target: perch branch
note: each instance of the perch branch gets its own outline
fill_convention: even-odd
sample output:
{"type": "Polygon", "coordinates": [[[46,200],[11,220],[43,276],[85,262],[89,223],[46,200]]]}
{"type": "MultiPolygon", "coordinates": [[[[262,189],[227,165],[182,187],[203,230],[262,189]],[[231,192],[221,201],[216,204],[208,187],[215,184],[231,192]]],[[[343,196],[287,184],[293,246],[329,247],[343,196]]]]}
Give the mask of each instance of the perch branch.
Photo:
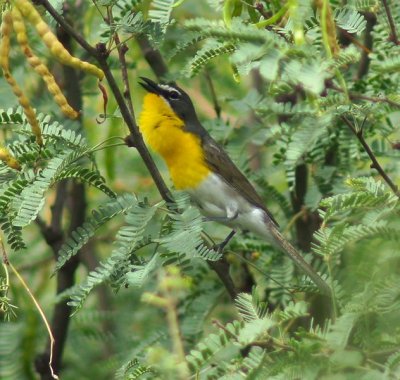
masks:
{"type": "Polygon", "coordinates": [[[66,21],[53,7],[48,0],[38,0],[66,32],[73,38],[94,58],[98,61],[99,65],[103,71],[116,101],[119,107],[122,116],[130,132],[130,134],[126,140],[128,146],[136,148],[142,158],[154,181],[163,199],[167,201],[172,201],[172,196],[154,162],[144,142],[136,122],[127,105],[116,81],[107,62],[108,53],[104,44],[98,44],[95,48],[88,44],[86,40],[69,25],[66,21]]]}

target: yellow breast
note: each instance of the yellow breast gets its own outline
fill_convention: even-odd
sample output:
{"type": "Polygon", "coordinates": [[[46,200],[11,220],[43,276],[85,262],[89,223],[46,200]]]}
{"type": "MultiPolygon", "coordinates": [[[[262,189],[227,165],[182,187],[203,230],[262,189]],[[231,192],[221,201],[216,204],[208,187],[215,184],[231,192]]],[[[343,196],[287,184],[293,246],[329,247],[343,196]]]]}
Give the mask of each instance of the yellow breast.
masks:
{"type": "Polygon", "coordinates": [[[211,173],[205,161],[200,139],[197,135],[187,132],[183,130],[184,125],[182,120],[178,117],[164,100],[160,96],[153,94],[147,94],[144,99],[143,108],[139,120],[139,126],[146,142],[151,148],[163,157],[169,169],[170,175],[176,189],[190,189],[195,188],[211,173]]]}

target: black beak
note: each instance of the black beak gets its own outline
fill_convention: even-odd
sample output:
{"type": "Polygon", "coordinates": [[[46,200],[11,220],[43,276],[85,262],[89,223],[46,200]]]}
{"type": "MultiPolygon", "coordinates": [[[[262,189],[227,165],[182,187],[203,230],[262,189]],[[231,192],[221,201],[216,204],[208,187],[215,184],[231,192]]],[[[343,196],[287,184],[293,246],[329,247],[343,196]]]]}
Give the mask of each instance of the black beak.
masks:
{"type": "Polygon", "coordinates": [[[162,89],[153,81],[149,79],[144,77],[140,77],[140,79],[144,82],[139,82],[140,85],[149,92],[152,93],[159,95],[161,95],[162,89]]]}

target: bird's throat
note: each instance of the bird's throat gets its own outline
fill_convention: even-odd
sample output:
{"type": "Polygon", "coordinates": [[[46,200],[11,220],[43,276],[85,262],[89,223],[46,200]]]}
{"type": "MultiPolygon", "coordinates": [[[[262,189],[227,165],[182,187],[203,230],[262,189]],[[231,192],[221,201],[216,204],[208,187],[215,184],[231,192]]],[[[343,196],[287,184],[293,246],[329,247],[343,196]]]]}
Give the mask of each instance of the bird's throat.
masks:
{"type": "Polygon", "coordinates": [[[162,156],[168,167],[173,182],[176,189],[182,190],[195,188],[206,178],[210,171],[205,161],[200,137],[193,133],[185,131],[183,121],[167,107],[162,99],[158,99],[151,94],[146,96],[142,112],[139,121],[140,129],[146,142],[151,148],[162,156]]]}

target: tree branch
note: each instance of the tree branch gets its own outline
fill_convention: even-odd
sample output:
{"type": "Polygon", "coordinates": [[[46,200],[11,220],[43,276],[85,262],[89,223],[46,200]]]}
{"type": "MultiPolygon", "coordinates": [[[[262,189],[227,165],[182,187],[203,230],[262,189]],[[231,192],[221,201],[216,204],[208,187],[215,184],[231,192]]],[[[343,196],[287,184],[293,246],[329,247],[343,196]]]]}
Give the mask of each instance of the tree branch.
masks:
{"type": "Polygon", "coordinates": [[[65,20],[55,9],[48,0],[36,0],[35,3],[42,5],[57,22],[73,39],[77,41],[80,46],[90,54],[93,58],[97,58],[97,49],[89,44],[82,35],[81,35],[68,23],[65,20]]]}
{"type": "Polygon", "coordinates": [[[391,32],[390,37],[389,35],[389,40],[393,42],[397,45],[400,45],[400,43],[398,39],[396,27],[390,8],[388,4],[387,0],[381,0],[385,9],[385,10],[390,28],[391,32]]]}
{"type": "Polygon", "coordinates": [[[73,38],[93,57],[98,61],[100,67],[103,71],[116,101],[118,105],[123,118],[130,132],[126,140],[128,146],[136,148],[142,158],[154,181],[163,199],[169,202],[172,201],[172,196],[154,162],[144,142],[133,115],[130,111],[127,105],[116,81],[107,62],[108,53],[104,44],[99,44],[94,48],[84,40],[84,38],[71,27],[62,16],[59,15],[49,2],[48,0],[38,0],[67,33],[73,38]]]}
{"type": "MultiPolygon", "coordinates": [[[[121,66],[122,80],[124,84],[124,90],[123,94],[126,102],[128,106],[130,112],[134,119],[134,111],[132,101],[130,88],[128,74],[126,59],[126,52],[129,50],[126,44],[121,42],[119,34],[115,31],[113,36],[116,46],[118,53],[119,59],[121,66]]],[[[112,24],[114,20],[112,9],[108,7],[109,22],[112,24]]]]}
{"type": "Polygon", "coordinates": [[[352,132],[358,139],[372,162],[371,167],[372,168],[376,169],[381,176],[391,189],[396,196],[400,198],[400,193],[397,186],[394,183],[381,166],[378,161],[376,157],[369,146],[364,137],[362,129],[357,130],[346,117],[342,116],[341,118],[343,121],[349,128],[352,132]]]}
{"type": "MultiPolygon", "coordinates": [[[[349,98],[352,100],[364,100],[369,101],[375,103],[386,103],[394,107],[400,108],[400,104],[385,97],[378,97],[368,96],[361,94],[352,92],[348,92],[349,98]]],[[[335,91],[343,93],[344,92],[342,88],[336,86],[333,82],[329,81],[326,82],[326,87],[335,91]]]]}
{"type": "Polygon", "coordinates": [[[209,86],[214,107],[215,112],[218,119],[221,119],[221,107],[219,104],[218,99],[213,82],[210,75],[208,71],[206,69],[205,73],[205,77],[209,86]]]}
{"type": "MultiPolygon", "coordinates": [[[[65,207],[66,201],[70,202],[68,209],[71,210],[71,221],[69,227],[69,232],[71,232],[83,224],[85,219],[86,205],[85,189],[83,185],[76,182],[67,181],[63,181],[57,184],[56,198],[51,209],[51,221],[49,226],[45,226],[44,223],[38,222],[45,240],[51,248],[56,259],[66,235],[63,230],[62,221],[63,212],[65,207]]],[[[62,367],[62,358],[67,338],[71,311],[71,307],[67,305],[67,300],[63,300],[54,306],[51,328],[55,341],[53,351],[53,369],[58,374],[62,367]]],[[[67,66],[63,66],[65,89],[66,98],[73,108],[78,110],[82,110],[82,96],[78,74],[75,70],[67,66]]],[[[60,294],[75,284],[75,273],[80,261],[78,254],[72,258],[57,272],[56,279],[57,288],[55,293],[60,294]]],[[[36,370],[40,375],[42,380],[52,379],[47,363],[50,351],[50,344],[48,343],[45,351],[35,357],[35,364],[36,370]]],[[[67,50],[71,51],[71,36],[59,27],[57,33],[57,37],[67,50]]],[[[65,4],[64,8],[65,14],[69,10],[65,4]]]]}
{"type": "MultiPolygon", "coordinates": [[[[154,49],[146,37],[138,37],[138,42],[147,61],[152,70],[156,76],[160,79],[168,75],[168,68],[164,60],[159,51],[154,49]]],[[[229,272],[230,268],[230,264],[225,260],[227,259],[223,258],[219,261],[215,262],[208,262],[209,267],[214,270],[218,277],[225,287],[232,300],[235,300],[238,292],[232,279],[229,272]]]]}
{"type": "MultiPolygon", "coordinates": [[[[372,30],[377,21],[375,13],[367,12],[364,15],[367,22],[365,31],[364,36],[364,45],[368,50],[372,51],[373,45],[372,30]]],[[[367,51],[363,49],[357,73],[357,79],[359,80],[367,74],[369,67],[370,60],[369,55],[367,51]]]]}
{"type": "MultiPolygon", "coordinates": [[[[107,62],[108,53],[104,44],[98,44],[95,49],[85,41],[83,37],[72,28],[57,12],[47,0],[38,0],[67,33],[79,43],[92,57],[96,58],[100,66],[104,73],[111,90],[118,105],[122,116],[131,134],[126,139],[127,145],[136,148],[141,156],[155,183],[161,196],[168,202],[173,202],[172,196],[146,147],[133,115],[130,111],[127,105],[107,62]]],[[[167,75],[168,69],[160,53],[152,47],[146,37],[140,37],[137,39],[145,58],[158,78],[162,78],[167,75]]],[[[229,275],[229,271],[225,271],[224,276],[221,280],[224,284],[228,284],[225,277],[229,275]]],[[[233,294],[232,287],[227,287],[228,294],[233,294]]],[[[233,280],[229,281],[233,284],[233,280]]]]}
{"type": "Polygon", "coordinates": [[[158,80],[165,79],[168,73],[168,68],[164,60],[159,51],[153,48],[150,43],[146,36],[141,35],[137,37],[137,41],[144,57],[147,62],[156,76],[158,80]]]}
{"type": "Polygon", "coordinates": [[[216,273],[223,284],[232,300],[233,301],[237,298],[238,292],[235,285],[229,272],[231,267],[224,257],[218,261],[209,261],[208,264],[211,269],[216,273]]]}

